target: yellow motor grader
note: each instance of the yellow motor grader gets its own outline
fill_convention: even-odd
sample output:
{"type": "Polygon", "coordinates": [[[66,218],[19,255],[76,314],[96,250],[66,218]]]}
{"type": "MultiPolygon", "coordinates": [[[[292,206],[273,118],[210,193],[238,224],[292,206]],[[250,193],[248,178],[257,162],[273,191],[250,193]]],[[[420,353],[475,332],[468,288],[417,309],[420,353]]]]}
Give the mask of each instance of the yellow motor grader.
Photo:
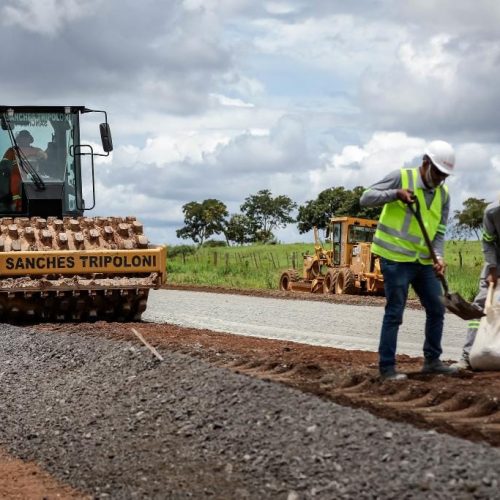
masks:
{"type": "Polygon", "coordinates": [[[325,249],[319,240],[317,227],[314,227],[314,254],[303,254],[303,261],[302,276],[296,269],[289,269],[281,274],[279,286],[281,290],[309,291],[315,293],[354,294],[358,293],[383,294],[383,278],[380,268],[379,258],[371,253],[371,245],[378,221],[353,217],[332,217],[327,230],[327,239],[331,244],[330,248],[325,249]]]}
{"type": "Polygon", "coordinates": [[[164,247],[151,245],[143,232],[143,225],[133,217],[84,217],[84,213],[95,206],[94,158],[98,156],[108,156],[113,148],[107,113],[78,106],[0,106],[0,244],[0,321],[30,321],[139,320],[145,308],[149,290],[160,287],[165,278],[166,252],[164,247]],[[99,126],[103,152],[96,152],[91,144],[80,144],[80,116],[96,112],[105,118],[99,126]],[[82,162],[92,183],[92,201],[86,204],[82,192],[82,162]]]}

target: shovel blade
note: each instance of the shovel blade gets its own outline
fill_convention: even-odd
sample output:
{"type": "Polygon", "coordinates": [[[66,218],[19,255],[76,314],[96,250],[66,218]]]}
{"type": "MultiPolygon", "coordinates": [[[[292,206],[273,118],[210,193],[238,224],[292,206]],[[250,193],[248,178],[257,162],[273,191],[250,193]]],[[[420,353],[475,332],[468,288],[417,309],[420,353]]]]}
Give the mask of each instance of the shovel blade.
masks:
{"type": "Polygon", "coordinates": [[[443,296],[443,302],[448,310],[462,319],[467,320],[478,319],[485,315],[483,312],[467,301],[457,293],[449,293],[443,296]]]}

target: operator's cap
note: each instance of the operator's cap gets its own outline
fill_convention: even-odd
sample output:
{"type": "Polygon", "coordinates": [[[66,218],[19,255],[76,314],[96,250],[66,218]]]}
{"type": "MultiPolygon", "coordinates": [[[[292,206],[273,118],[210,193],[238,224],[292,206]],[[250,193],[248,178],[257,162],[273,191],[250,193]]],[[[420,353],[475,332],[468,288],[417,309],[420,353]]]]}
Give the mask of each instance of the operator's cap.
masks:
{"type": "Polygon", "coordinates": [[[17,140],[22,139],[26,139],[30,144],[33,143],[34,139],[30,132],[28,130],[24,129],[20,131],[19,131],[16,137],[17,140]]]}

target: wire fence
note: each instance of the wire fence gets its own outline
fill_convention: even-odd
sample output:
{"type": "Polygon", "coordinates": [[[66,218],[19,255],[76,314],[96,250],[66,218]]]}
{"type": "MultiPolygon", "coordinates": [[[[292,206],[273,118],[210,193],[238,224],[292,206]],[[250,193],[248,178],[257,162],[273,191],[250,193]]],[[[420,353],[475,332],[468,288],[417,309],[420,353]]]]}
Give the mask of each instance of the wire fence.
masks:
{"type": "Polygon", "coordinates": [[[246,267],[252,266],[256,269],[262,268],[280,270],[278,269],[289,268],[297,269],[298,264],[302,258],[302,254],[296,251],[279,253],[275,252],[243,252],[208,251],[191,254],[183,253],[171,259],[175,262],[181,262],[185,267],[194,264],[198,266],[203,265],[217,267],[229,267],[235,264],[246,267]]]}

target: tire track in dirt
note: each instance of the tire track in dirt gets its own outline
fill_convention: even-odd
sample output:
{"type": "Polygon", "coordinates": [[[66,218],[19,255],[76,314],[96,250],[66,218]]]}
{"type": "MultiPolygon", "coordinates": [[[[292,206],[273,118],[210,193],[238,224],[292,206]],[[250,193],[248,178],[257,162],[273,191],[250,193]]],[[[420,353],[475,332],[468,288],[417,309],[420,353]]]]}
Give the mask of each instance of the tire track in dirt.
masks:
{"type": "MultiPolygon", "coordinates": [[[[500,404],[498,396],[467,392],[461,393],[454,389],[433,388],[433,380],[444,376],[431,376],[418,373],[409,374],[410,381],[384,382],[372,374],[352,374],[346,377],[332,377],[331,373],[323,373],[321,367],[313,365],[290,365],[285,367],[269,360],[217,363],[220,367],[228,368],[236,372],[271,381],[283,383],[315,394],[340,404],[367,410],[381,417],[435,429],[472,440],[481,440],[495,446],[500,446],[500,404]]],[[[461,377],[470,378],[465,372],[461,377]]]]}

